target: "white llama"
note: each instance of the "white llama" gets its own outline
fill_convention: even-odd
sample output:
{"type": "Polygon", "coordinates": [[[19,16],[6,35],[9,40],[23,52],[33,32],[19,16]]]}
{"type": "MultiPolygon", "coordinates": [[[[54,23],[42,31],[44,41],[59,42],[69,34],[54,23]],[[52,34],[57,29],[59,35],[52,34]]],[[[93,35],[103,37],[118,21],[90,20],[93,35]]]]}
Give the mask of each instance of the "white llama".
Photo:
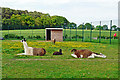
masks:
{"type": "Polygon", "coordinates": [[[26,53],[17,54],[20,55],[38,55],[36,56],[40,55],[38,56],[43,56],[46,52],[44,48],[38,48],[28,47],[27,43],[25,39],[25,38],[20,42],[22,42],[24,47],[24,52],[26,53]]]}

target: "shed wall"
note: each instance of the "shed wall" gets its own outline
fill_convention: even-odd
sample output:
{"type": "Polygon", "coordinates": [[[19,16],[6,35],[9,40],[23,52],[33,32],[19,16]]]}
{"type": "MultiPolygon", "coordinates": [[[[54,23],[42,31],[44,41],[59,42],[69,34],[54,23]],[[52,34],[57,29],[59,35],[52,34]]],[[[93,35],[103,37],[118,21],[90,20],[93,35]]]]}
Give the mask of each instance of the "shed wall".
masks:
{"type": "Polygon", "coordinates": [[[51,33],[51,40],[56,39],[56,41],[63,41],[63,31],[61,30],[52,30],[51,33]]]}

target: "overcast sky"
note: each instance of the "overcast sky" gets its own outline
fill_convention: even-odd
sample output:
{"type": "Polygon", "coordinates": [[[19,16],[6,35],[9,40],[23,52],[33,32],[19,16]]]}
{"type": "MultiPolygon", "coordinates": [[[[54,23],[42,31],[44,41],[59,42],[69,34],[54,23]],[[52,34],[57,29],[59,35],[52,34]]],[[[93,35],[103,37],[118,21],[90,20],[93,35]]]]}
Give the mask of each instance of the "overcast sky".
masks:
{"type": "Polygon", "coordinates": [[[118,1],[120,0],[0,0],[0,6],[3,7],[8,7],[14,9],[24,10],[33,11],[37,11],[45,13],[49,13],[51,16],[56,15],[63,16],[67,18],[70,22],[74,22],[78,25],[83,22],[101,21],[99,20],[105,21],[107,20],[108,21],[112,19],[113,20],[117,20],[118,16],[118,1]]]}

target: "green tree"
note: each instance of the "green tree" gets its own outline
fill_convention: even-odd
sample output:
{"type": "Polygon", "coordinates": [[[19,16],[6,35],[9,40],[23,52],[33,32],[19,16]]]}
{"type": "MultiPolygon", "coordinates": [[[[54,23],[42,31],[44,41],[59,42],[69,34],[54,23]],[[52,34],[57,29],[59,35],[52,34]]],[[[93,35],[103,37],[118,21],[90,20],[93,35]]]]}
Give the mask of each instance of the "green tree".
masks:
{"type": "Polygon", "coordinates": [[[42,26],[43,25],[40,17],[37,17],[35,20],[35,28],[41,28],[42,26]]]}
{"type": "Polygon", "coordinates": [[[117,27],[117,30],[120,31],[120,27],[117,27]]]}
{"type": "Polygon", "coordinates": [[[24,28],[34,28],[35,24],[35,19],[31,16],[23,14],[22,13],[21,20],[21,24],[23,27],[24,28]]]}
{"type": "Polygon", "coordinates": [[[100,27],[102,31],[102,26],[98,25],[97,25],[95,29],[98,30],[100,30],[100,27]]]}
{"type": "Polygon", "coordinates": [[[8,29],[8,25],[9,27],[11,23],[10,24],[10,19],[8,19],[4,18],[3,20],[2,18],[2,28],[3,30],[7,30],[8,29]]]}
{"type": "Polygon", "coordinates": [[[108,25],[103,25],[103,30],[108,30],[108,25]]]}
{"type": "Polygon", "coordinates": [[[91,29],[91,25],[92,26],[90,23],[86,23],[85,25],[86,29],[91,29]]]}
{"type": "Polygon", "coordinates": [[[71,21],[70,26],[73,30],[74,29],[77,27],[76,23],[72,22],[71,21]]]}
{"type": "Polygon", "coordinates": [[[8,8],[3,8],[2,6],[2,15],[3,13],[2,17],[3,21],[2,25],[3,24],[6,26],[11,25],[13,26],[9,28],[13,29],[15,29],[13,28],[18,29],[20,24],[20,26],[23,26],[21,27],[25,29],[30,28],[39,28],[54,27],[63,27],[63,26],[65,22],[67,27],[68,26],[70,22],[64,17],[63,16],[59,16],[55,15],[56,16],[51,16],[47,13],[48,14],[44,14],[40,12],[35,11],[33,12],[29,12],[26,10],[16,10],[8,8]],[[33,27],[34,26],[36,27],[33,27]]]}
{"type": "Polygon", "coordinates": [[[117,30],[117,26],[115,25],[114,24],[111,28],[113,29],[111,30],[117,30]]]}
{"type": "Polygon", "coordinates": [[[78,26],[78,29],[83,29],[84,28],[85,29],[86,28],[85,25],[81,24],[78,26]]]}
{"type": "Polygon", "coordinates": [[[51,19],[51,27],[61,27],[65,24],[63,23],[66,23],[66,27],[69,23],[69,22],[65,17],[59,16],[52,16],[51,19]]]}
{"type": "Polygon", "coordinates": [[[46,14],[41,16],[41,21],[44,29],[45,28],[50,27],[51,22],[51,18],[49,14],[46,14]]]}

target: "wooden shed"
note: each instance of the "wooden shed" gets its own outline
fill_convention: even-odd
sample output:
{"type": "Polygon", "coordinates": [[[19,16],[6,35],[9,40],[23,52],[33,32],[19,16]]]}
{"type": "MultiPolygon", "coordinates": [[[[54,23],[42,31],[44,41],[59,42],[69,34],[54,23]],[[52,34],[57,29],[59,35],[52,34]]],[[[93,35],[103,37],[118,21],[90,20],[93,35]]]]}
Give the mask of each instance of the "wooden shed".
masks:
{"type": "Polygon", "coordinates": [[[44,29],[46,30],[46,40],[51,40],[56,39],[56,41],[63,41],[63,28],[48,28],[44,29]]]}

